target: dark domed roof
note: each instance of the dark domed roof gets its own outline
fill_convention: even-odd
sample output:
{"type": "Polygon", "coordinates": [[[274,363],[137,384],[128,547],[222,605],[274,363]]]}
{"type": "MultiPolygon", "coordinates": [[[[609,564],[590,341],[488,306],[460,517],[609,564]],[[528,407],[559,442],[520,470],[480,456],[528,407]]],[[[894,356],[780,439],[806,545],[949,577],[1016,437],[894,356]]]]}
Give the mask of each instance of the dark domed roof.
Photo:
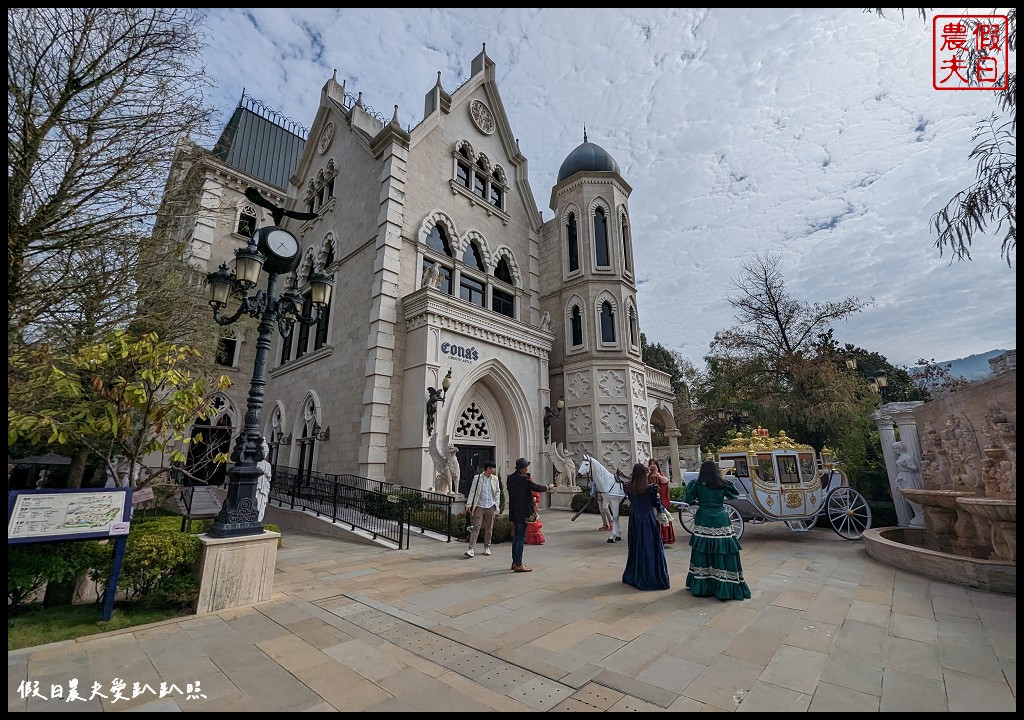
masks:
{"type": "Polygon", "coordinates": [[[612,158],[608,152],[598,145],[588,142],[584,134],[584,142],[573,150],[566,158],[559,169],[557,182],[561,182],[579,172],[621,172],[618,163],[612,158]]]}

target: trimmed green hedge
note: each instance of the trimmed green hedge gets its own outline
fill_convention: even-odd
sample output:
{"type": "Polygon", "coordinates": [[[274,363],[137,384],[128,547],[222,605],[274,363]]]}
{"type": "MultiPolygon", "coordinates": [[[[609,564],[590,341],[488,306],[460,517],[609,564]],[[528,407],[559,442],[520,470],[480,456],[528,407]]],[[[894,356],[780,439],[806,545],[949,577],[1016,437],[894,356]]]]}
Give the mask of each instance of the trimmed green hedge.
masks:
{"type": "MultiPolygon", "coordinates": [[[[181,533],[181,518],[176,515],[145,517],[136,516],[126,541],[125,554],[117,589],[125,592],[126,598],[142,607],[183,608],[192,606],[198,596],[199,586],[195,571],[201,552],[201,543],[197,535],[207,531],[213,523],[212,519],[193,521],[190,533],[181,533]]],[[[24,608],[26,601],[48,583],[71,583],[86,573],[97,583],[97,602],[101,601],[112,571],[113,544],[108,541],[80,540],[48,543],[30,543],[11,545],[8,552],[8,613],[13,615],[24,608]]],[[[264,523],[266,530],[281,532],[277,525],[264,523]]]]}

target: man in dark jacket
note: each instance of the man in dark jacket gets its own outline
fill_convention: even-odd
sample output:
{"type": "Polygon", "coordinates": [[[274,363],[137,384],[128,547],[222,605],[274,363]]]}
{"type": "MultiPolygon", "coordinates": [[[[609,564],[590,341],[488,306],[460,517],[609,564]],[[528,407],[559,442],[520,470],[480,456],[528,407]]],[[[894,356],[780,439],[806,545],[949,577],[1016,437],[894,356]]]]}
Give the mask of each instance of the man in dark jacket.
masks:
{"type": "Polygon", "coordinates": [[[534,504],[532,492],[542,492],[554,490],[555,485],[542,486],[532,482],[529,472],[530,462],[525,458],[518,458],[515,464],[515,471],[506,478],[509,518],[513,530],[512,541],[512,572],[529,572],[533,570],[523,564],[523,556],[527,527],[527,519],[534,511],[534,504]]]}

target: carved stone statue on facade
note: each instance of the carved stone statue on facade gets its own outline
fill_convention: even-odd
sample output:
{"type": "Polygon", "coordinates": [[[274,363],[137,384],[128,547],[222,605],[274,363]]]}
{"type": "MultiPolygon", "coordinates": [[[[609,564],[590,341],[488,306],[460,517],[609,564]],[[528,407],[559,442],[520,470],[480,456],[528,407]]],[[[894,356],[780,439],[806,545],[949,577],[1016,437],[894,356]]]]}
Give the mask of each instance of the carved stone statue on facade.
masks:
{"type": "Polygon", "coordinates": [[[552,319],[549,311],[545,310],[541,317],[540,325],[540,329],[546,332],[550,332],[552,325],[552,319]]]}
{"type": "Polygon", "coordinates": [[[422,287],[433,289],[439,289],[442,281],[442,276],[440,271],[436,265],[431,264],[424,268],[421,280],[422,287]]]}
{"type": "Polygon", "coordinates": [[[256,464],[262,472],[261,476],[257,479],[256,492],[256,501],[258,514],[257,521],[262,522],[264,517],[266,508],[269,501],[271,486],[272,467],[270,461],[270,448],[265,438],[262,440],[263,460],[256,464]]]}
{"type": "MultiPolygon", "coordinates": [[[[903,441],[898,441],[893,444],[893,451],[896,457],[896,484],[898,489],[921,489],[923,485],[918,463],[903,441]]],[[[924,508],[919,504],[906,498],[913,514],[908,520],[909,526],[924,527],[924,508]]]]}
{"type": "Polygon", "coordinates": [[[434,433],[429,438],[427,451],[430,455],[433,463],[434,473],[434,491],[439,493],[452,495],[456,494],[453,489],[458,487],[460,472],[457,456],[458,449],[452,441],[450,435],[446,435],[442,443],[438,434],[434,433]]]}
{"type": "Polygon", "coordinates": [[[574,460],[576,453],[569,452],[560,441],[559,443],[552,443],[549,447],[550,454],[554,459],[554,463],[558,471],[555,477],[555,484],[560,487],[576,487],[577,466],[574,460]]]}
{"type": "Polygon", "coordinates": [[[1015,465],[1016,447],[1015,425],[1009,419],[996,402],[990,400],[985,418],[986,422],[987,447],[983,448],[983,476],[986,496],[1007,499],[1015,499],[1015,487],[1016,469],[1015,465]]]}

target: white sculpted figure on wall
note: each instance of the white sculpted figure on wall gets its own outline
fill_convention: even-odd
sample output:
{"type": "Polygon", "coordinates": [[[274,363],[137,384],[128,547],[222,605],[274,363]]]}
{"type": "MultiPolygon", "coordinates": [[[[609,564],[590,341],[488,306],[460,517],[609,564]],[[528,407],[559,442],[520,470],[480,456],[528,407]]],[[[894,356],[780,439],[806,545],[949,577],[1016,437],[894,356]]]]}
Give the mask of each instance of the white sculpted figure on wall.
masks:
{"type": "Polygon", "coordinates": [[[559,443],[552,443],[549,447],[550,454],[554,459],[554,463],[558,471],[555,478],[555,484],[560,487],[576,487],[577,466],[574,460],[576,453],[569,452],[560,441],[559,443]]]}
{"type": "Polygon", "coordinates": [[[434,433],[429,437],[427,450],[431,457],[434,469],[434,491],[439,493],[453,495],[457,493],[452,489],[458,487],[460,472],[457,456],[458,449],[452,441],[450,435],[446,435],[442,444],[438,434],[434,433]]]}
{"type": "Polygon", "coordinates": [[[441,284],[442,278],[441,272],[436,265],[432,264],[424,268],[421,283],[423,287],[434,289],[439,289],[441,284]]]}
{"type": "Polygon", "coordinates": [[[271,484],[272,467],[270,461],[270,448],[265,438],[262,441],[263,459],[257,465],[262,472],[257,480],[256,493],[256,500],[258,515],[257,521],[262,522],[269,499],[271,484]]]}
{"type": "Polygon", "coordinates": [[[552,319],[550,314],[546,309],[541,317],[540,328],[542,331],[549,332],[552,326],[552,319]]]}
{"type": "MultiPolygon", "coordinates": [[[[896,456],[896,484],[898,489],[921,489],[923,486],[918,463],[913,457],[903,441],[898,441],[893,444],[893,451],[896,456]]],[[[924,515],[922,505],[906,499],[914,515],[908,519],[909,526],[924,527],[924,515]]]]}

